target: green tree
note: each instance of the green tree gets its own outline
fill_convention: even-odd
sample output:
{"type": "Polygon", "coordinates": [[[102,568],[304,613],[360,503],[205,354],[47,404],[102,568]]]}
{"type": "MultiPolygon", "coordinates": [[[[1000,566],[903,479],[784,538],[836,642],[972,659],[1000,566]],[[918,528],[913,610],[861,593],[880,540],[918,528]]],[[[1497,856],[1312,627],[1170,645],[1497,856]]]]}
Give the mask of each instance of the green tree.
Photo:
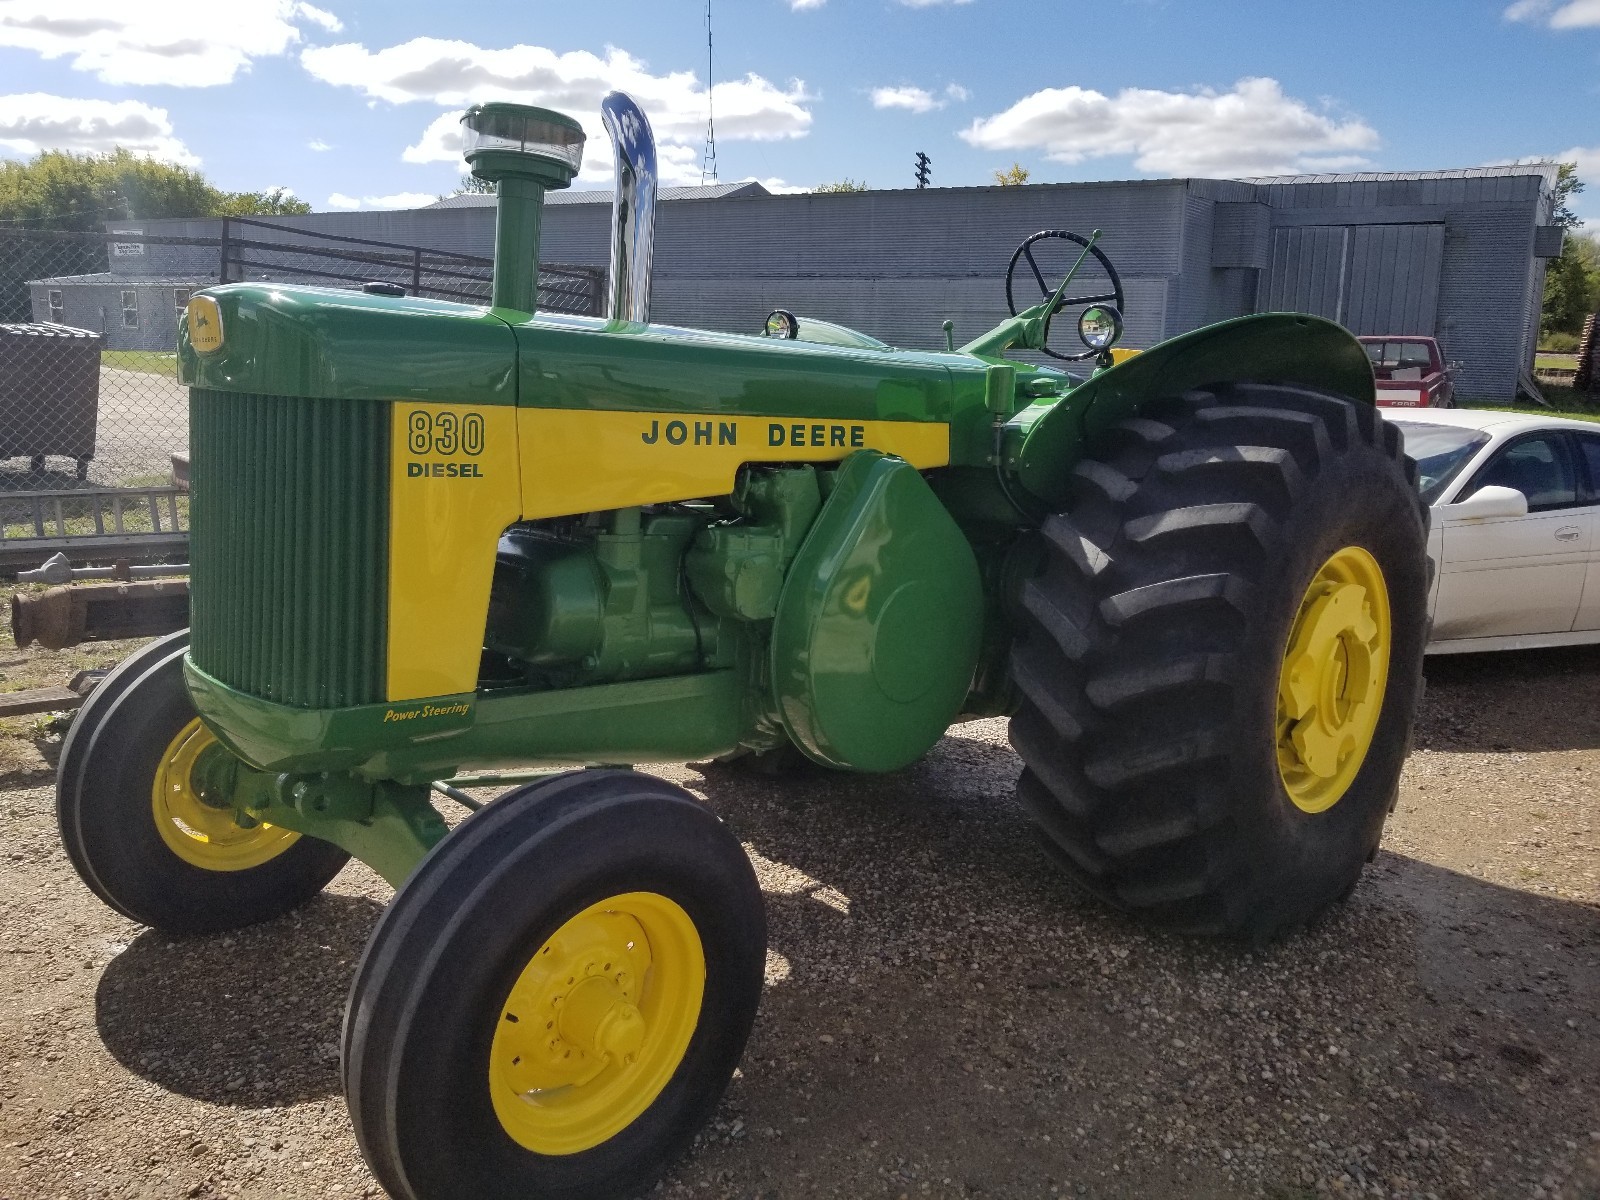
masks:
{"type": "Polygon", "coordinates": [[[847,193],[864,192],[870,189],[865,181],[857,182],[847,177],[839,181],[821,184],[811,190],[815,193],[847,193]]]}
{"type": "Polygon", "coordinates": [[[235,216],[269,216],[300,215],[312,212],[310,204],[298,198],[287,188],[280,187],[256,192],[222,193],[223,201],[214,215],[235,216]]]}
{"type": "Polygon", "coordinates": [[[1600,310],[1600,239],[1593,234],[1580,234],[1572,232],[1583,222],[1570,207],[1570,200],[1584,190],[1584,183],[1577,177],[1575,164],[1560,164],[1553,192],[1553,213],[1551,223],[1568,231],[1562,255],[1547,263],[1541,311],[1541,333],[1579,333],[1587,314],[1600,310]]]}
{"type": "MultiPolygon", "coordinates": [[[[254,192],[229,192],[215,187],[198,171],[142,157],[120,148],[102,155],[46,150],[27,162],[0,161],[0,229],[99,232],[106,222],[174,217],[281,215],[310,212],[310,206],[283,188],[254,192]]],[[[105,271],[108,265],[105,247],[99,241],[86,242],[9,239],[0,246],[0,320],[27,320],[31,313],[27,279],[105,271]]]]}
{"type": "Polygon", "coordinates": [[[997,170],[992,174],[997,185],[1004,187],[1025,185],[1028,181],[1032,172],[1018,162],[1014,162],[1010,168],[1004,171],[997,170]]]}
{"type": "Polygon", "coordinates": [[[229,192],[215,187],[198,171],[136,155],[122,148],[103,154],[77,154],[65,151],[46,150],[27,162],[0,162],[0,223],[14,227],[96,232],[105,221],[118,220],[235,215],[281,215],[310,212],[310,206],[282,188],[253,192],[229,192]]]}
{"type": "Polygon", "coordinates": [[[1553,189],[1554,213],[1552,223],[1568,230],[1575,228],[1583,222],[1572,210],[1569,203],[1572,197],[1585,190],[1585,184],[1578,178],[1576,164],[1572,163],[1563,163],[1559,165],[1557,179],[1553,189]]]}

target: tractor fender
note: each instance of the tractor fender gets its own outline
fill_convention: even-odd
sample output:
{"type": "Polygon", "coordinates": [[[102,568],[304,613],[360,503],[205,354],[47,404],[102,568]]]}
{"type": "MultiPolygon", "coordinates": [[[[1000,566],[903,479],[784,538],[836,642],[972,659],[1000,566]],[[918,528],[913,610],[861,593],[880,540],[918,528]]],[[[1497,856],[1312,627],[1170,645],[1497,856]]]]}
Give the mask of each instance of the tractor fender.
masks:
{"type": "Polygon", "coordinates": [[[1335,393],[1362,404],[1375,405],[1375,379],[1365,350],[1352,334],[1332,321],[1308,315],[1275,313],[1247,316],[1215,324],[1172,339],[1096,373],[1031,424],[1011,465],[1014,473],[1028,491],[1052,506],[1065,501],[1072,467],[1082,458],[1087,441],[1099,432],[1140,413],[1145,405],[1199,387],[1232,382],[1253,382],[1307,386],[1335,393]]]}

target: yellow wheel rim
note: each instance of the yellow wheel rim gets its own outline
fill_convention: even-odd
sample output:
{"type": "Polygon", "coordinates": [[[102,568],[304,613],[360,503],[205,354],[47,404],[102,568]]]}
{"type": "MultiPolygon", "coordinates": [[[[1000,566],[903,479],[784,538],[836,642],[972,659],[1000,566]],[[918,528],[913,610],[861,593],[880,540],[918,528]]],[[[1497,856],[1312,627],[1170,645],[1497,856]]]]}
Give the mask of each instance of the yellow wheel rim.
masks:
{"type": "Polygon", "coordinates": [[[616,1135],[642,1115],[669,1082],[685,1054],[699,1020],[706,974],[704,951],[694,922],[676,902],[654,892],[619,894],[588,907],[562,925],[527,962],[501,1007],[490,1052],[489,1085],[495,1111],[505,1132],[522,1147],[543,1155],[568,1155],[591,1149],[616,1135]]]}
{"type": "Polygon", "coordinates": [[[1387,683],[1392,631],[1387,586],[1377,561],[1364,548],[1342,548],[1324,563],[1305,592],[1288,639],[1277,697],[1277,755],[1281,777],[1291,801],[1305,813],[1321,813],[1336,804],[1352,784],[1362,765],[1377,726],[1387,683]]]}
{"type": "Polygon", "coordinates": [[[235,823],[233,810],[215,808],[202,801],[193,784],[193,768],[201,752],[217,742],[214,736],[198,717],[185,726],[169,744],[159,764],[152,785],[152,807],[156,827],[167,847],[188,864],[210,871],[238,871],[258,866],[284,853],[301,835],[263,823],[247,830],[235,823]]]}

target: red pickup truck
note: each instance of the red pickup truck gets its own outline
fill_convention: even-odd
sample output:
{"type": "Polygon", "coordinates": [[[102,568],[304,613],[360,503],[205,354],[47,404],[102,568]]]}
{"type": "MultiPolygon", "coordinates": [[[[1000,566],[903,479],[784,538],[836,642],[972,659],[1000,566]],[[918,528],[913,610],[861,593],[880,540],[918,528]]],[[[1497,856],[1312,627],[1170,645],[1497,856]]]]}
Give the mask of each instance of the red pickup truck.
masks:
{"type": "Polygon", "coordinates": [[[1453,407],[1455,365],[1444,362],[1438,342],[1431,336],[1360,336],[1373,367],[1377,389],[1377,403],[1381,406],[1406,407],[1453,407]]]}

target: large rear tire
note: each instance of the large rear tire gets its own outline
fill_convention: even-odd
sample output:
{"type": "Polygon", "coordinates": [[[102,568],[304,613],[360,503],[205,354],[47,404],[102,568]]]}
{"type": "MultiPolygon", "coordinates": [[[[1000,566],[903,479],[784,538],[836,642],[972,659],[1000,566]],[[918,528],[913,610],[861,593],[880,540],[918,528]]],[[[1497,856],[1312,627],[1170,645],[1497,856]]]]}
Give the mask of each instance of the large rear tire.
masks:
{"type": "Polygon", "coordinates": [[[346,1098],[361,1150],[379,1181],[396,1200],[518,1199],[591,1200],[639,1195],[688,1143],[713,1110],[742,1054],[763,988],[766,925],[758,882],[738,839],[692,796],[663,780],[625,770],[578,771],[512,791],[463,823],[431,851],[386,910],[368,944],[347,1007],[342,1057],[346,1098]]]}
{"type": "Polygon", "coordinates": [[[1426,511],[1398,432],[1367,405],[1301,388],[1236,383],[1164,402],[1100,436],[1075,471],[1077,501],[1044,524],[1044,563],[1023,592],[1024,628],[1011,662],[1021,701],[1010,735],[1026,766],[1017,789],[1062,866],[1080,886],[1116,906],[1170,928],[1264,941],[1308,921],[1349,892],[1378,845],[1409,744],[1426,634],[1426,511]]]}
{"type": "Polygon", "coordinates": [[[174,636],[140,652],[128,673],[118,667],[85,706],[69,733],[58,774],[56,818],[68,857],[82,879],[103,902],[132,920],[173,933],[207,933],[242,927],[276,917],[315,896],[348,861],[348,853],[331,844],[263,824],[246,830],[235,823],[231,812],[203,803],[189,776],[197,758],[214,740],[199,720],[182,679],[186,640],[174,636]]]}

